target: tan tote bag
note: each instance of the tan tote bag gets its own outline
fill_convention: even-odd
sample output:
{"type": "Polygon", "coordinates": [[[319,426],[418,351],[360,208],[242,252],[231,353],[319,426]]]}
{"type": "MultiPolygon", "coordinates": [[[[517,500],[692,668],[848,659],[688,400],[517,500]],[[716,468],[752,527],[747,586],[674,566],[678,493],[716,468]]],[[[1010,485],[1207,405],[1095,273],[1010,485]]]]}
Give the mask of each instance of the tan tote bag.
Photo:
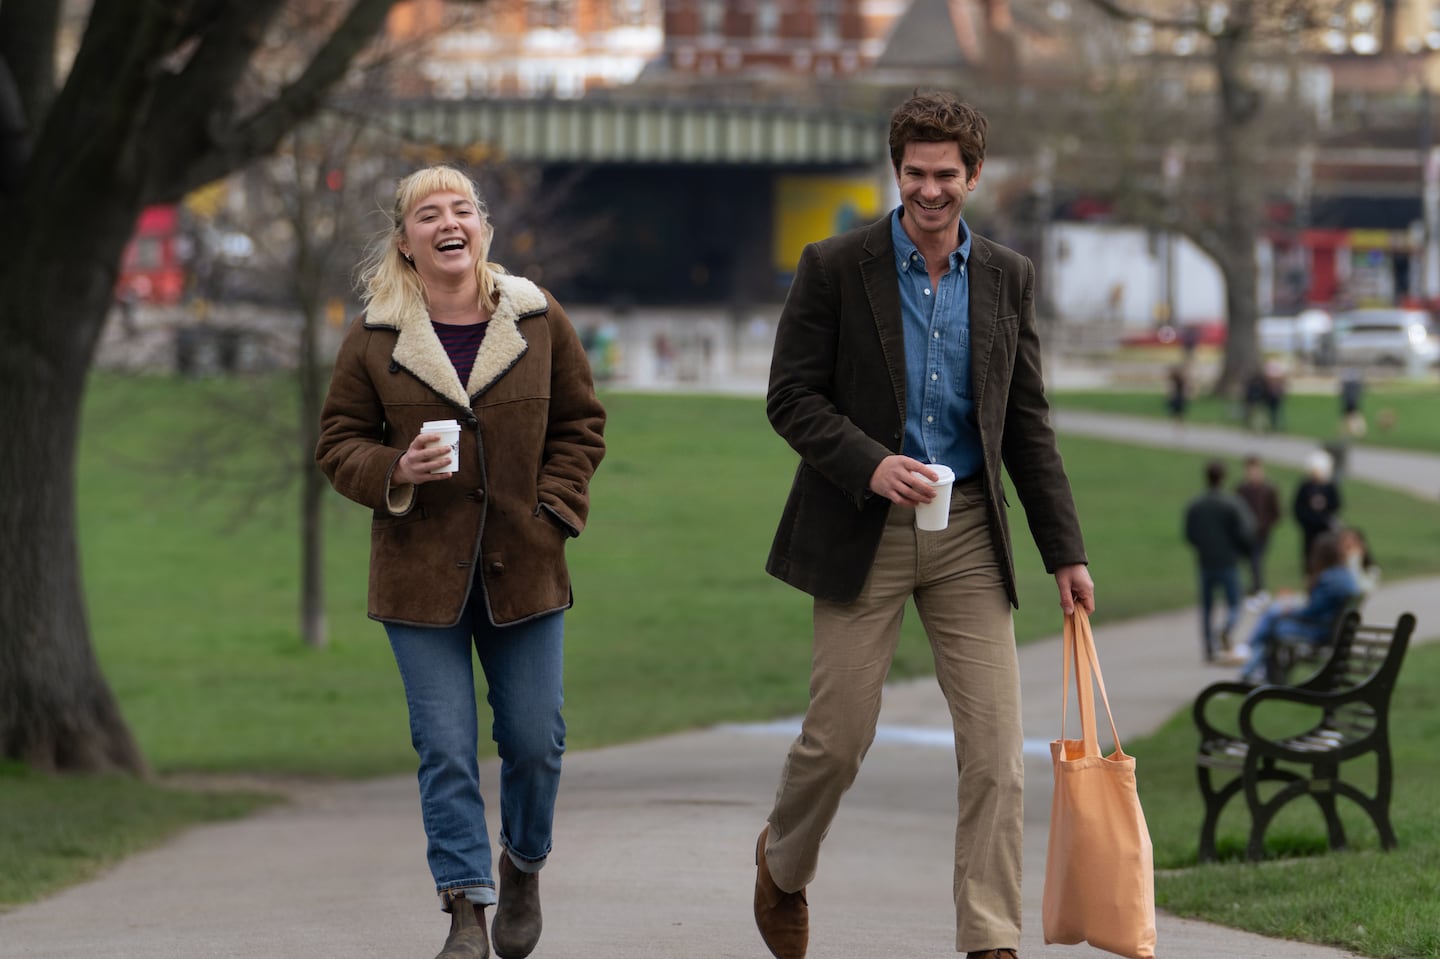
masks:
{"type": "Polygon", "coordinates": [[[1153,959],[1156,940],[1152,844],[1137,792],[1134,758],[1123,753],[1104,685],[1088,615],[1078,607],[1064,622],[1064,639],[1061,738],[1051,743],[1054,783],[1042,908],[1043,935],[1046,944],[1076,944],[1081,942],[1130,959],[1153,959]],[[1100,754],[1091,676],[1100,689],[1116,748],[1108,757],[1100,754]],[[1072,661],[1076,682],[1082,739],[1064,739],[1072,661]]]}

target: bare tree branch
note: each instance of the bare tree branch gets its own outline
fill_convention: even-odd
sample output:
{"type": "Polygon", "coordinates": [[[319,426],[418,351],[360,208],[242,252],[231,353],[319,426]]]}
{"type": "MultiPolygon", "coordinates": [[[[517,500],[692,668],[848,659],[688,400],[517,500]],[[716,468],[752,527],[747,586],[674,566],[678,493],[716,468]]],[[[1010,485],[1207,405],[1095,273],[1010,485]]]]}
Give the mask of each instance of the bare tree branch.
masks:
{"type": "Polygon", "coordinates": [[[375,35],[395,0],[356,0],[343,21],[330,35],[300,76],[269,103],[233,127],[214,131],[207,148],[197,156],[187,157],[179,168],[170,168],[153,182],[156,197],[174,197],[219,177],[274,149],[284,134],[302,119],[316,111],[329,91],[344,77],[355,56],[375,35]]]}
{"type": "Polygon", "coordinates": [[[65,83],[44,116],[31,124],[33,133],[26,162],[27,193],[38,196],[102,179],[110,182],[118,175],[127,188],[131,186],[137,135],[152,104],[154,67],[165,51],[173,47],[182,10],[173,4],[147,3],[135,6],[127,0],[95,0],[80,47],[65,83]]]}
{"type": "Polygon", "coordinates": [[[228,122],[226,114],[235,109],[235,91],[264,39],[266,30],[285,0],[254,0],[248,3],[231,4],[208,20],[198,14],[185,19],[186,39],[195,44],[184,64],[156,85],[157,108],[148,120],[148,130],[157,135],[144,137],[146,143],[164,144],[164,152],[154,151],[151,182],[169,185],[182,165],[212,149],[217,127],[228,122]]]}
{"type": "Polygon", "coordinates": [[[1132,23],[1139,22],[1162,28],[1185,31],[1206,29],[1204,22],[1197,17],[1185,18],[1166,17],[1132,10],[1113,0],[1088,0],[1092,5],[1113,18],[1132,23]]]}

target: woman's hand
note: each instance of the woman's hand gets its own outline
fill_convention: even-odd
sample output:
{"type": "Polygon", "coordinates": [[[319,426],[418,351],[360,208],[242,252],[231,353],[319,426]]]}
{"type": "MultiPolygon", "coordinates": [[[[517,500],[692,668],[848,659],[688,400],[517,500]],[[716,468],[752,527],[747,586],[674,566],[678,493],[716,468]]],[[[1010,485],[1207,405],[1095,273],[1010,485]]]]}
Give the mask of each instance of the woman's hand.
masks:
{"type": "Polygon", "coordinates": [[[442,438],[436,433],[422,433],[415,438],[403,454],[392,472],[391,481],[394,485],[412,484],[416,485],[449,478],[455,474],[451,472],[432,472],[448,461],[451,451],[446,445],[436,445],[442,438]]]}

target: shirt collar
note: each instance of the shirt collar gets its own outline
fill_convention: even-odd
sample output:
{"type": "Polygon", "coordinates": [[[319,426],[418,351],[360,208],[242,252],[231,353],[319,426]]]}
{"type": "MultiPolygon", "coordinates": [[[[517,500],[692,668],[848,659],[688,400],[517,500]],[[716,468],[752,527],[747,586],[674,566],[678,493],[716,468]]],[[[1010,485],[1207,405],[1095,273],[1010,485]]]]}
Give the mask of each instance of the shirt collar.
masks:
{"type": "MultiPolygon", "coordinates": [[[[896,207],[891,216],[892,240],[897,268],[902,272],[912,268],[919,268],[924,256],[918,256],[919,250],[906,232],[902,224],[903,207],[896,207]]],[[[949,256],[949,267],[953,271],[968,261],[972,245],[972,235],[962,216],[959,222],[960,244],[949,256]]]]}

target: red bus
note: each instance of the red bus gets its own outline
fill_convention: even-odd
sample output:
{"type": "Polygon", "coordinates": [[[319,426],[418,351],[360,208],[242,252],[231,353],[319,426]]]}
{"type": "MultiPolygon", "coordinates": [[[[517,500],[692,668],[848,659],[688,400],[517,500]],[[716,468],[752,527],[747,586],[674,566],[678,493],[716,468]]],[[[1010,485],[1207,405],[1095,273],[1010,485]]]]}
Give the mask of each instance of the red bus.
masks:
{"type": "Polygon", "coordinates": [[[145,207],[138,218],[135,232],[125,250],[122,260],[117,296],[130,302],[157,305],[174,305],[180,301],[185,286],[185,276],[180,247],[180,207],[174,204],[145,207]]]}

